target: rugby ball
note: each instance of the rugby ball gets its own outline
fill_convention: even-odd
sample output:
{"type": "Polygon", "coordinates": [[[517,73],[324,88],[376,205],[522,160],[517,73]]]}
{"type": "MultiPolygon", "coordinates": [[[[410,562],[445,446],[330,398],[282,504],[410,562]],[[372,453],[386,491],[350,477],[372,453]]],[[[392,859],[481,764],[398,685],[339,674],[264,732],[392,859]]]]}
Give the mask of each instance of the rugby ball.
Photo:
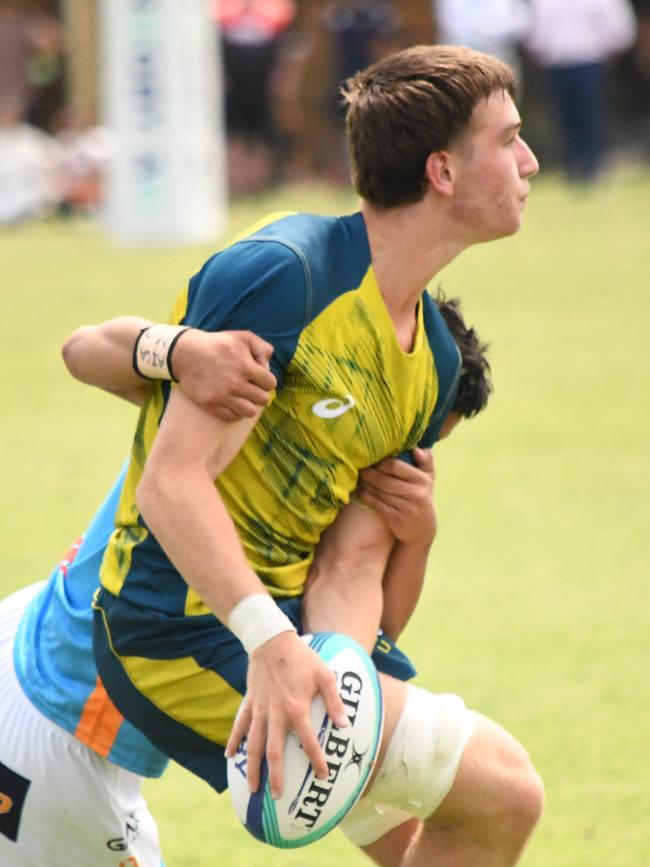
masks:
{"type": "Polygon", "coordinates": [[[228,760],[228,783],[233,805],[242,824],[256,838],[277,848],[294,848],[307,845],[324,836],[338,824],[359,799],[369,779],[379,747],[383,722],[382,698],[376,669],[368,654],[356,641],[340,633],[321,632],[302,637],[336,674],[338,689],[351,723],[349,727],[339,729],[328,716],[322,696],[315,697],[311,707],[311,721],[327,760],[330,775],[323,781],[316,777],[295,733],[289,733],[286,738],[284,760],[284,792],[277,801],[271,797],[266,759],[262,762],[259,790],[253,794],[249,790],[246,777],[247,760],[246,739],[242,740],[235,755],[228,760]]]}

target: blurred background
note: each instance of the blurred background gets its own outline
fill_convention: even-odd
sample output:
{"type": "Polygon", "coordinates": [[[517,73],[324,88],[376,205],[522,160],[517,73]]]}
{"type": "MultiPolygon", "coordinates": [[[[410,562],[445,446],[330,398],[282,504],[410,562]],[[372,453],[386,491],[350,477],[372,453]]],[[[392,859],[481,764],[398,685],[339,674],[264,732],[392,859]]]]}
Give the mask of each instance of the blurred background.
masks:
{"type": "MultiPolygon", "coordinates": [[[[534,181],[521,233],[468,251],[438,276],[447,294],[461,297],[466,318],[489,344],[496,390],[489,409],[436,448],[436,494],[440,525],[422,601],[400,644],[420,668],[419,684],[437,691],[453,691],[512,731],[527,746],[547,785],[547,806],[541,827],[523,861],[524,867],[650,867],[650,681],[648,674],[650,535],[650,367],[647,347],[650,316],[650,3],[646,0],[414,0],[339,3],[307,0],[27,0],[0,0],[0,277],[1,317],[0,596],[46,576],[87,524],[130,449],[136,408],[69,378],[59,358],[62,341],[78,325],[128,313],[164,321],[179,290],[223,240],[272,210],[348,213],[358,204],[349,187],[338,89],[342,79],[392,48],[437,40],[468,44],[506,58],[519,72],[524,133],[541,158],[542,172],[534,181]]],[[[304,852],[271,851],[242,832],[226,798],[215,799],[205,785],[176,766],[146,788],[170,867],[336,867],[369,863],[335,833],[304,852]]]]}
{"type": "MultiPolygon", "coordinates": [[[[162,106],[189,105],[184,90],[194,94],[214,150],[203,160],[213,179],[196,185],[193,207],[200,188],[222,212],[225,199],[256,193],[284,183],[317,179],[342,186],[349,182],[338,87],[347,76],[391,50],[416,43],[439,42],[466,44],[502,57],[515,67],[521,83],[520,99],[526,137],[539,156],[543,172],[560,171],[572,183],[595,184],[616,164],[650,162],[650,0],[351,0],[345,3],[316,0],[201,0],[175,4],[159,0],[0,0],[0,225],[43,216],[96,215],[107,197],[126,198],[135,181],[109,182],[119,171],[131,127],[138,126],[159,89],[162,106]],[[196,61],[175,68],[175,86],[163,76],[184,52],[196,61]],[[120,118],[123,104],[134,99],[131,119],[120,118]],[[196,40],[197,21],[201,21],[201,44],[196,40]]],[[[155,170],[151,149],[137,158],[150,174],[155,170]]],[[[169,123],[187,131],[188,119],[180,115],[169,123]]],[[[152,136],[165,133],[162,125],[149,124],[152,136]]],[[[200,237],[191,230],[177,239],[200,237]]]]}

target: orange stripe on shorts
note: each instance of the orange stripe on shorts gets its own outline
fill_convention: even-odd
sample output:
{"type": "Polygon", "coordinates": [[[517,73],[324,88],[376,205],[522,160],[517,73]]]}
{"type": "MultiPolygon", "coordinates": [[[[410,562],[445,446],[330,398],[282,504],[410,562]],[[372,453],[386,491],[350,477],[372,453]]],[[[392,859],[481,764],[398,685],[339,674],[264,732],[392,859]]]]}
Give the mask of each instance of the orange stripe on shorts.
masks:
{"type": "Polygon", "coordinates": [[[115,741],[119,729],[124,719],[110,699],[99,676],[97,676],[96,685],[86,702],[75,735],[81,741],[102,756],[107,756],[115,741]]]}

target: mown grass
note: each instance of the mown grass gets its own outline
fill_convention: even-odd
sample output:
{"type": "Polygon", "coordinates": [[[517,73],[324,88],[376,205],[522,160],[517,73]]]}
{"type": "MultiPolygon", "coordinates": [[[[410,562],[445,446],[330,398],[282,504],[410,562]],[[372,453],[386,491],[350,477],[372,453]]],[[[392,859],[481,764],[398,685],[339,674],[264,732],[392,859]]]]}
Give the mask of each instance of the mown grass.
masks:
{"type": "MultiPolygon", "coordinates": [[[[496,390],[490,409],[437,448],[437,497],[440,525],[424,597],[402,644],[418,663],[421,683],[431,689],[459,691],[470,704],[507,726],[527,745],[547,785],[547,808],[541,827],[523,862],[528,867],[647,867],[650,863],[650,788],[648,640],[650,633],[650,496],[648,323],[650,314],[649,173],[630,169],[595,191],[572,191],[551,177],[535,182],[524,229],[517,237],[469,251],[440,277],[446,292],[463,298],[466,317],[490,343],[496,390]]],[[[129,448],[134,409],[68,379],[58,357],[59,345],[74,326],[126,312],[165,318],[174,295],[210,252],[208,247],[156,250],[116,250],[94,225],[53,223],[0,233],[0,271],[3,305],[2,356],[3,451],[0,537],[4,566],[0,587],[3,593],[43,577],[81,531],[129,448]]],[[[364,858],[335,833],[306,852],[276,852],[259,845],[239,829],[226,798],[215,799],[207,787],[175,767],[162,780],[147,784],[147,794],[160,826],[168,867],[315,865],[364,864],[364,858]]],[[[283,190],[233,206],[231,228],[233,232],[266,211],[288,208],[332,212],[355,208],[350,195],[315,186],[283,190]]]]}

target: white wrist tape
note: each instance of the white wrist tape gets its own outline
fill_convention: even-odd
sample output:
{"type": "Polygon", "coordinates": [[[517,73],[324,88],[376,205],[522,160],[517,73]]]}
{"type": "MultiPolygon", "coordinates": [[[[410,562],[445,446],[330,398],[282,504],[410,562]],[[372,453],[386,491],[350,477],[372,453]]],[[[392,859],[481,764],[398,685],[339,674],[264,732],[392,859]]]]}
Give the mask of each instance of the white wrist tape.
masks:
{"type": "Polygon", "coordinates": [[[154,324],[142,330],[135,342],[133,357],[133,367],[136,373],[146,379],[158,379],[178,381],[174,375],[171,362],[172,352],[177,341],[181,334],[190,329],[188,326],[161,324],[154,324]]]}
{"type": "Polygon", "coordinates": [[[228,618],[228,627],[240,641],[249,656],[260,646],[283,632],[296,630],[290,620],[279,608],[268,593],[260,593],[243,598],[232,610],[228,618]]]}

